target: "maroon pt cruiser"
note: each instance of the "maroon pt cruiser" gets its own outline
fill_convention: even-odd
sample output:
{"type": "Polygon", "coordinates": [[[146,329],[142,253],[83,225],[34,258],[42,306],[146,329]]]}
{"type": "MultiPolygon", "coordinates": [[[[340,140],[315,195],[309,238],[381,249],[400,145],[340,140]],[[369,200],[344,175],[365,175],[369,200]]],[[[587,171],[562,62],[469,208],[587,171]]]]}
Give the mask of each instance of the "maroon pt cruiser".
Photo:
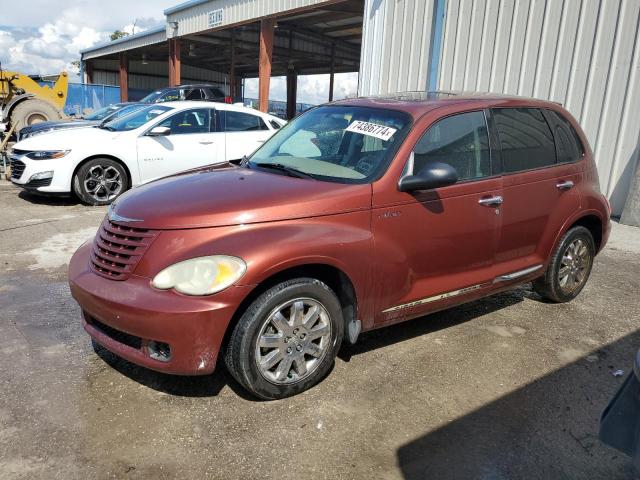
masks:
{"type": "Polygon", "coordinates": [[[69,280],[73,296],[83,309],[84,327],[94,341],[124,359],[158,371],[184,375],[210,374],[221,357],[234,378],[251,393],[266,399],[283,398],[309,389],[328,373],[344,338],[355,343],[360,332],[394,324],[530,282],[541,296],[553,302],[569,302],[582,290],[589,276],[595,255],[605,246],[610,230],[610,206],[599,190],[596,166],[584,134],[572,116],[556,103],[502,96],[431,93],[409,93],[386,97],[346,100],[315,108],[291,122],[240,165],[198,170],[160,180],[125,193],[111,208],[94,240],[79,248],[69,266],[69,280]]]}

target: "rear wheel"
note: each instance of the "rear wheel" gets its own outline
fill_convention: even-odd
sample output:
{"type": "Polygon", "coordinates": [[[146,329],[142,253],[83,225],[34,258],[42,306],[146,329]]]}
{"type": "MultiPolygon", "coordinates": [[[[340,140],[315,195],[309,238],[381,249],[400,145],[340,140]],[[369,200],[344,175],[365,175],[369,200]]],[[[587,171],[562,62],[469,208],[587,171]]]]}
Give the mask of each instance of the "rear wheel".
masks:
{"type": "Polygon", "coordinates": [[[245,388],[256,396],[266,399],[280,399],[300,393],[314,386],[329,372],[342,341],[344,327],[340,303],[334,292],[324,283],[316,279],[300,278],[278,284],[259,296],[246,310],[231,334],[225,353],[225,363],[232,376],[245,388]]]}
{"type": "Polygon", "coordinates": [[[578,295],[585,285],[590,275],[596,250],[592,234],[584,227],[578,226],[570,229],[562,238],[552,257],[544,276],[537,279],[533,282],[534,290],[544,298],[558,303],[571,301],[578,295]]]}
{"type": "Polygon", "coordinates": [[[123,166],[118,162],[108,158],[97,158],[89,161],[82,165],[75,174],[73,181],[73,188],[76,195],[85,203],[92,205],[107,205],[111,203],[128,188],[129,181],[128,176],[123,166]]]}
{"type": "Polygon", "coordinates": [[[46,121],[57,120],[62,118],[61,112],[48,102],[34,98],[30,98],[20,102],[13,109],[11,115],[11,121],[17,133],[23,127],[32,125],[46,121]]]}

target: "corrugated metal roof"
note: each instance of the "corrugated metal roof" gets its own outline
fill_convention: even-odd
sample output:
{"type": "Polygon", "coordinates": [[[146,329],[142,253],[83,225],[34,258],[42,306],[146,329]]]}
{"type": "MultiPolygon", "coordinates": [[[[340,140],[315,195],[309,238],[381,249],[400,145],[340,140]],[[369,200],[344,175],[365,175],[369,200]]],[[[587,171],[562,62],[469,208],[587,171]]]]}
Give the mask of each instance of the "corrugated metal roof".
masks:
{"type": "Polygon", "coordinates": [[[166,25],[160,25],[133,35],[126,36],[116,40],[102,43],[80,51],[83,60],[133,49],[166,41],[166,25]]]}

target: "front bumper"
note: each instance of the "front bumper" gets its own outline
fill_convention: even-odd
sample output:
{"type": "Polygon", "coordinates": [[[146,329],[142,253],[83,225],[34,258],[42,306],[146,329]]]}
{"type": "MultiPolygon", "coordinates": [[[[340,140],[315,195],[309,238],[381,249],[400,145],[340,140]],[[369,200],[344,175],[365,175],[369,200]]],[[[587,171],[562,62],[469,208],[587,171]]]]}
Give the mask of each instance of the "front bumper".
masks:
{"type": "Polygon", "coordinates": [[[67,158],[48,160],[33,160],[25,156],[11,155],[10,159],[12,168],[11,182],[18,186],[30,191],[45,193],[62,193],[67,194],[71,192],[71,178],[73,174],[73,167],[75,164],[67,158]],[[53,177],[44,181],[31,179],[34,175],[43,172],[53,172],[53,177]]]}
{"type": "Polygon", "coordinates": [[[600,439],[608,445],[619,450],[632,457],[635,466],[640,472],[640,350],[636,356],[634,370],[627,378],[603,413],[600,425],[600,439]]]}
{"type": "Polygon", "coordinates": [[[69,281],[72,295],[83,310],[83,325],[88,334],[98,343],[115,354],[133,363],[161,372],[183,375],[201,375],[213,372],[227,327],[238,306],[253,287],[235,286],[208,297],[190,297],[171,291],[155,290],[150,284],[150,279],[133,275],[124,281],[110,280],[93,273],[89,265],[91,243],[87,242],[74,254],[69,267],[69,281]],[[171,355],[169,361],[162,361],[152,357],[150,346],[153,342],[161,342],[170,345],[171,355]]]}

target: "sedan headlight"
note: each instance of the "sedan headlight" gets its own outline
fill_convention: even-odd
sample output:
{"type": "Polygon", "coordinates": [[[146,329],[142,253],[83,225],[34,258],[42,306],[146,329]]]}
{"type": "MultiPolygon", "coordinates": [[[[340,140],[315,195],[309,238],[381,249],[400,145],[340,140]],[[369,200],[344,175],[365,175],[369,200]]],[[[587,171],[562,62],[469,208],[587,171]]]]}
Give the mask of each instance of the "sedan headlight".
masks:
{"type": "Polygon", "coordinates": [[[242,277],[246,270],[246,263],[240,258],[222,255],[211,256],[195,258],[177,263],[166,268],[156,275],[151,284],[156,288],[164,290],[173,289],[187,295],[209,295],[220,291],[232,285],[242,277]]]}
{"type": "Polygon", "coordinates": [[[43,160],[56,159],[61,158],[67,155],[71,150],[52,150],[48,151],[33,151],[25,155],[29,158],[35,160],[43,160]]]}

